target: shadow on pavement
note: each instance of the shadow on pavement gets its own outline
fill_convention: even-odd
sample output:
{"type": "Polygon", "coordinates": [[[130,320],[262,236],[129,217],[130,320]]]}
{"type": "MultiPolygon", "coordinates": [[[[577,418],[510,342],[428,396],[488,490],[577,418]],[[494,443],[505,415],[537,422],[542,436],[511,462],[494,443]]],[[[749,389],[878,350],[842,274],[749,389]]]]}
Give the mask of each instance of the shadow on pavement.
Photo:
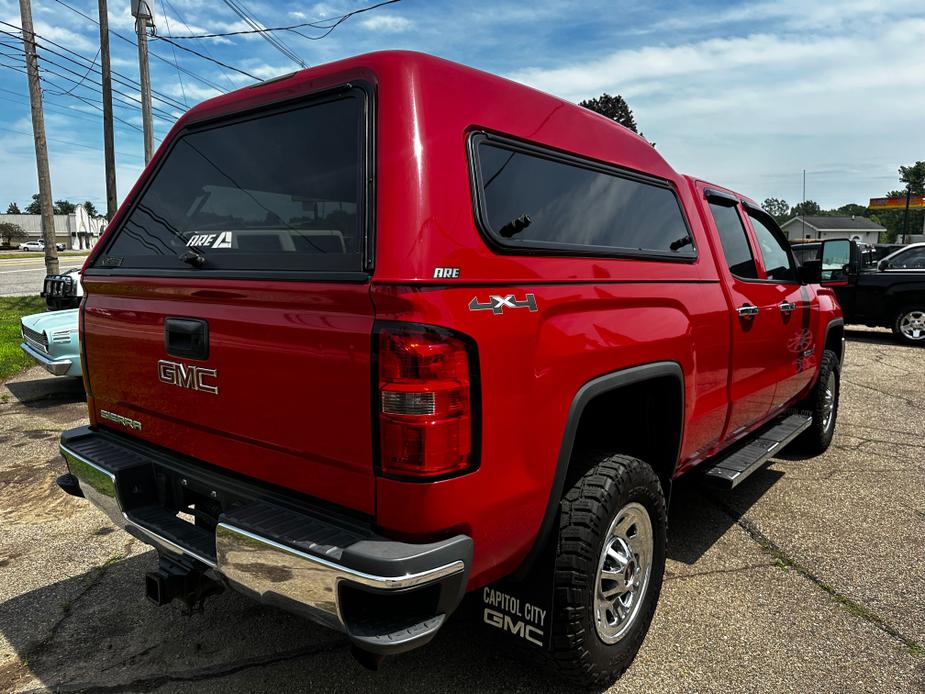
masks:
{"type": "Polygon", "coordinates": [[[754,473],[733,490],[725,491],[711,489],[693,473],[677,480],[674,485],[669,513],[667,558],[690,565],[696,563],[785,473],[765,467],[754,473]],[[726,501],[720,507],[714,499],[726,501]]]}
{"type": "Polygon", "coordinates": [[[7,382],[6,387],[19,402],[27,407],[35,409],[43,409],[68,403],[85,402],[86,398],[82,379],[73,377],[51,377],[22,381],[7,382]]]}
{"type": "Polygon", "coordinates": [[[847,340],[881,345],[898,347],[902,346],[889,330],[866,330],[846,328],[844,333],[847,340]]]}
{"type": "Polygon", "coordinates": [[[245,692],[285,689],[292,691],[402,691],[416,690],[510,692],[528,686],[532,691],[555,692],[574,691],[476,623],[470,605],[463,604],[430,645],[404,655],[387,658],[378,673],[366,671],[352,658],[346,637],[281,611],[259,605],[231,590],[207,601],[203,613],[185,617],[175,605],[157,609],[143,598],[143,575],[154,567],[154,552],[147,552],[35,590],[0,604],[0,631],[18,655],[19,663],[12,661],[0,667],[0,691],[20,690],[30,674],[52,691],[190,691],[245,692]]]}

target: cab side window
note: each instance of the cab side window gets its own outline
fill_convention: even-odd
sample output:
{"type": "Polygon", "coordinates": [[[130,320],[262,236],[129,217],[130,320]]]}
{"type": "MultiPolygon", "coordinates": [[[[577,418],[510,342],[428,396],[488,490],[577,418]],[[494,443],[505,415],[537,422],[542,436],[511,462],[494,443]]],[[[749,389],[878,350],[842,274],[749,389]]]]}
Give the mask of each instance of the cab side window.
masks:
{"type": "Polygon", "coordinates": [[[749,216],[758,244],[759,249],[766,271],[768,279],[786,282],[796,281],[796,274],[791,257],[778,237],[767,223],[758,215],[749,210],[749,216]]]}
{"type": "Polygon", "coordinates": [[[889,261],[891,269],[925,269],[925,247],[919,247],[905,252],[898,255],[889,261]]]}
{"type": "Polygon", "coordinates": [[[724,204],[711,200],[709,204],[721,242],[728,267],[730,271],[734,276],[744,279],[758,279],[757,269],[749,243],[746,231],[735,204],[724,204]]]}

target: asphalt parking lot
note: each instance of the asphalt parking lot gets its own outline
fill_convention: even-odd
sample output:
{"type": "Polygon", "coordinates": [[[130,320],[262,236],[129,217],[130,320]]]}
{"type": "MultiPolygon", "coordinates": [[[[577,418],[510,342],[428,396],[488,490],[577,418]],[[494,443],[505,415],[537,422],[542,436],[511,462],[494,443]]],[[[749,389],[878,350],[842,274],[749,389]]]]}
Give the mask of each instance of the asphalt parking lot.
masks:
{"type": "MultiPolygon", "coordinates": [[[[887,332],[851,329],[842,381],[842,399],[835,442],[826,455],[806,461],[781,456],[729,494],[710,493],[691,481],[678,485],[670,516],[668,573],[653,627],[634,665],[611,692],[925,692],[925,350],[895,345],[887,332]]],[[[59,493],[53,479],[66,470],[56,451],[59,432],[85,421],[85,404],[78,386],[31,368],[0,389],[0,607],[0,691],[165,692],[360,691],[565,691],[564,687],[462,616],[455,616],[430,647],[386,661],[378,674],[365,671],[352,659],[344,637],[229,591],[206,603],[204,613],[185,617],[177,607],[154,608],[143,596],[143,574],[154,566],[154,551],[118,530],[86,502],[59,493]]]]}

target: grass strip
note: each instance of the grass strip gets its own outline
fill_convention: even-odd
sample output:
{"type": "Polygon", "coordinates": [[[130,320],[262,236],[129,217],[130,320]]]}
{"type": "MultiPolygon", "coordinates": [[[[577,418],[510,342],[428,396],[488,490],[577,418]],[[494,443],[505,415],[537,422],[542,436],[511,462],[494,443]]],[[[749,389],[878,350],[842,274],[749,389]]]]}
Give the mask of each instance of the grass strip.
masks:
{"type": "Polygon", "coordinates": [[[40,312],[46,310],[45,301],[39,297],[0,297],[0,380],[4,380],[24,368],[33,364],[33,360],[20,349],[21,340],[20,325],[20,320],[22,316],[40,312]]]}

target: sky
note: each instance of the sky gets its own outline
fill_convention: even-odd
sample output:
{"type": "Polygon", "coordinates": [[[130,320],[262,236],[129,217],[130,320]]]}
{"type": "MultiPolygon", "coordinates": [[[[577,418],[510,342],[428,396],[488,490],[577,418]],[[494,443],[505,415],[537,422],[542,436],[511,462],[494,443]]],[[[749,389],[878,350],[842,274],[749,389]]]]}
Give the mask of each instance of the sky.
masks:
{"type": "MultiPolygon", "coordinates": [[[[899,188],[897,167],[925,159],[925,2],[919,0],[758,0],[746,2],[583,1],[555,0],[405,0],[348,18],[323,39],[313,40],[286,31],[274,34],[308,66],[370,51],[394,48],[420,50],[501,75],[573,101],[608,94],[621,94],[632,108],[639,128],[675,169],[731,187],[759,201],[771,196],[799,203],[806,170],[806,196],[827,208],[860,202],[899,188]]],[[[99,48],[97,0],[33,0],[33,19],[40,47],[53,198],[93,202],[102,211],[105,206],[99,76],[89,69],[99,48]]],[[[15,36],[21,20],[17,0],[0,0],[0,78],[0,213],[11,200],[23,207],[38,189],[22,44],[15,36]]],[[[251,78],[152,38],[151,79],[156,95],[155,144],[161,141],[175,118],[198,101],[252,83],[251,78]]],[[[111,45],[116,94],[116,152],[119,201],[128,193],[143,168],[137,49],[131,42],[113,34],[111,45]]],[[[228,4],[215,0],[152,0],[157,35],[221,33],[249,28],[228,4]]],[[[299,65],[256,34],[181,43],[263,80],[295,70],[299,65]]],[[[268,28],[341,17],[376,0],[333,0],[317,3],[282,0],[232,0],[268,28]]],[[[110,29],[133,41],[134,23],[127,0],[109,0],[110,29]]],[[[307,26],[305,36],[318,36],[322,30],[307,26]]]]}

